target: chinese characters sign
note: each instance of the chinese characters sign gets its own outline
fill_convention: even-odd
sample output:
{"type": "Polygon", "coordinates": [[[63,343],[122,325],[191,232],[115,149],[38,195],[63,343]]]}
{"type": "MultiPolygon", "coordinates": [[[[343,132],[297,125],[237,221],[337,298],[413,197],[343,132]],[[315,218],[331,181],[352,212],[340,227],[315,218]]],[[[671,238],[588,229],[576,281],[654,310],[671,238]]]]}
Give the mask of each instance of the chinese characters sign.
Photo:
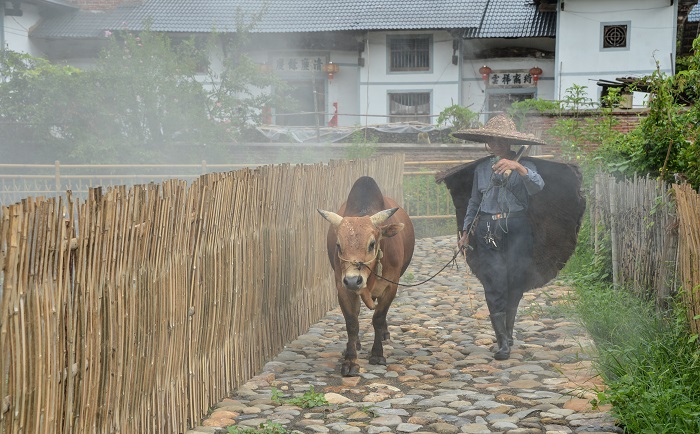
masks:
{"type": "Polygon", "coordinates": [[[306,72],[322,72],[322,67],[327,62],[325,58],[317,56],[296,56],[288,57],[277,57],[273,59],[272,66],[274,72],[297,72],[301,73],[306,72]]]}
{"type": "Polygon", "coordinates": [[[535,87],[536,83],[533,79],[532,75],[527,71],[510,70],[512,71],[492,71],[489,75],[487,83],[487,87],[492,88],[512,88],[531,87],[535,87]]]}

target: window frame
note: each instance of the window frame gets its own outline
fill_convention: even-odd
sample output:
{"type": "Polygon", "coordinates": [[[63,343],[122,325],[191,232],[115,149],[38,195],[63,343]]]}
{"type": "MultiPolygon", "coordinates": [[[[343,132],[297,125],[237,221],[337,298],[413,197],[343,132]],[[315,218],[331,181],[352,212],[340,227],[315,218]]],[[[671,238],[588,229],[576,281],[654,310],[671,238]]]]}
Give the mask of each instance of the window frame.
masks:
{"type": "Polygon", "coordinates": [[[400,35],[387,35],[386,43],[387,57],[387,74],[402,74],[425,73],[432,73],[433,67],[434,50],[433,45],[433,34],[402,34],[400,35]],[[427,67],[421,67],[393,68],[393,54],[392,43],[397,40],[408,41],[427,40],[428,47],[427,49],[428,63],[427,67]]]}
{"type": "Polygon", "coordinates": [[[600,51],[629,51],[631,43],[631,21],[621,21],[617,22],[600,22],[600,51]],[[621,26],[626,26],[625,41],[625,46],[615,47],[605,47],[605,43],[606,29],[610,27],[618,27],[621,26]]]}
{"type": "MultiPolygon", "coordinates": [[[[397,90],[387,91],[387,111],[389,123],[400,122],[412,122],[410,121],[422,122],[419,118],[424,118],[428,120],[427,124],[432,125],[432,119],[431,115],[433,111],[433,96],[431,90],[415,89],[417,90],[397,90]],[[428,101],[427,100],[428,110],[428,114],[421,114],[405,115],[392,113],[392,95],[427,95],[428,101]],[[392,119],[395,117],[400,117],[397,122],[392,119]],[[404,116],[413,116],[413,118],[403,117],[404,116]]],[[[418,105],[414,105],[413,107],[418,107],[418,105]]]]}

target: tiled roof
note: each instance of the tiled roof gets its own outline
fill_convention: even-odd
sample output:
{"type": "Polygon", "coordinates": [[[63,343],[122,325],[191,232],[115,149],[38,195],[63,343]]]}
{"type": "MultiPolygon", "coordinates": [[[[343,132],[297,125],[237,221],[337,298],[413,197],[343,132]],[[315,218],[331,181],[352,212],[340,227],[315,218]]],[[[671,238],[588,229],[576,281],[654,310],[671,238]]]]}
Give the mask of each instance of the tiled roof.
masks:
{"type": "Polygon", "coordinates": [[[135,10],[130,19],[135,31],[144,20],[152,19],[151,29],[157,31],[208,32],[215,27],[220,31],[235,31],[238,9],[248,18],[262,10],[264,4],[268,6],[253,31],[267,33],[307,32],[352,30],[461,28],[476,25],[485,0],[472,1],[444,0],[273,0],[264,1],[253,0],[151,0],[135,10]]]}
{"type": "Polygon", "coordinates": [[[32,31],[31,36],[39,38],[91,38],[103,35],[105,30],[142,30],[149,26],[152,31],[194,33],[207,33],[215,29],[220,32],[235,32],[238,16],[248,21],[259,12],[261,16],[251,31],[257,33],[277,33],[364,30],[463,29],[466,37],[509,37],[554,36],[555,14],[537,14],[535,6],[528,6],[527,0],[288,0],[144,0],[141,4],[98,12],[88,11],[76,11],[45,20],[32,31]],[[484,10],[490,2],[485,17],[484,10]]]}
{"type": "Polygon", "coordinates": [[[687,20],[689,22],[700,22],[700,7],[699,5],[695,5],[691,10],[688,15],[687,20]]]}
{"type": "Polygon", "coordinates": [[[480,38],[527,37],[554,37],[556,33],[556,12],[539,12],[537,7],[532,1],[522,0],[489,0],[482,24],[475,28],[468,28],[463,37],[471,39],[480,38]]]}
{"type": "Polygon", "coordinates": [[[118,9],[103,11],[77,11],[73,13],[67,13],[49,19],[36,26],[30,33],[31,37],[44,38],[89,38],[104,37],[105,30],[121,29],[128,16],[133,10],[133,8],[116,8],[118,9]]]}

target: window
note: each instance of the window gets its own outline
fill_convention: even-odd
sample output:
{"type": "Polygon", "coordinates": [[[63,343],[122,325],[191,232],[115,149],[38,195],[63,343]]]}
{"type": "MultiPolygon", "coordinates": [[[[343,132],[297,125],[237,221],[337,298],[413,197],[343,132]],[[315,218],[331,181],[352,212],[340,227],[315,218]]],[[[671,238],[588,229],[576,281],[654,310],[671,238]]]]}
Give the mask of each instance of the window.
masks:
{"type": "Polygon", "coordinates": [[[414,121],[429,124],[431,123],[430,114],[430,92],[423,93],[389,93],[390,123],[414,121]]]}
{"type": "Polygon", "coordinates": [[[606,50],[613,49],[628,49],[629,47],[628,33],[629,27],[629,23],[604,23],[602,26],[602,33],[601,37],[602,41],[601,47],[606,50]]]}
{"type": "Polygon", "coordinates": [[[388,37],[388,45],[390,53],[389,58],[390,58],[389,71],[394,72],[423,71],[430,71],[431,45],[431,35],[423,36],[399,37],[388,37]]]}

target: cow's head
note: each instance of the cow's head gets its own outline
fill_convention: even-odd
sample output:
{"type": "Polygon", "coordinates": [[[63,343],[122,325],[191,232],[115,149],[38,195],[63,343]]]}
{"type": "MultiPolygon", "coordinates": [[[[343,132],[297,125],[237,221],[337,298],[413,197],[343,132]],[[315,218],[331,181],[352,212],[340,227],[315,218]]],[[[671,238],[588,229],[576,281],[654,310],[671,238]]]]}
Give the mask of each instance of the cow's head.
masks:
{"type": "Polygon", "coordinates": [[[368,277],[375,267],[379,251],[379,243],[382,238],[392,237],[401,231],[404,227],[403,223],[382,224],[396,212],[398,208],[387,209],[371,216],[353,217],[343,217],[335,213],[318,209],[318,212],[334,227],[336,235],[336,252],[340,260],[340,273],[343,286],[348,289],[358,291],[366,286],[368,277]]]}

